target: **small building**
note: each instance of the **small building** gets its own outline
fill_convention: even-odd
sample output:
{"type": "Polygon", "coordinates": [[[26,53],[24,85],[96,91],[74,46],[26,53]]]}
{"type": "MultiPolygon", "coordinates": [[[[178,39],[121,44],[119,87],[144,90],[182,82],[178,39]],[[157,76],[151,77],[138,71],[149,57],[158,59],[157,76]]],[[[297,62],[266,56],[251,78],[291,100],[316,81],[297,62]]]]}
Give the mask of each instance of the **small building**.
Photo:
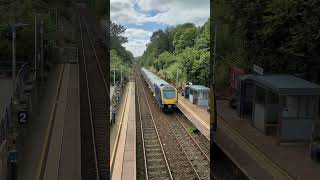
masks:
{"type": "Polygon", "coordinates": [[[229,78],[230,76],[229,83],[230,85],[228,90],[228,94],[229,96],[233,96],[239,89],[240,85],[239,87],[240,80],[239,77],[245,75],[245,71],[243,69],[236,66],[231,66],[230,69],[229,78]]]}
{"type": "Polygon", "coordinates": [[[190,102],[199,106],[208,106],[209,102],[209,88],[206,87],[201,85],[190,85],[186,87],[186,91],[185,96],[190,102]]]}
{"type": "Polygon", "coordinates": [[[249,75],[240,78],[240,113],[247,114],[251,112],[251,117],[249,118],[254,126],[261,131],[267,134],[272,134],[278,136],[281,142],[300,141],[310,141],[313,129],[314,123],[319,118],[318,112],[319,106],[320,86],[297,77],[290,75],[269,74],[271,75],[249,75]],[[252,106],[248,111],[248,104],[252,106]]]}

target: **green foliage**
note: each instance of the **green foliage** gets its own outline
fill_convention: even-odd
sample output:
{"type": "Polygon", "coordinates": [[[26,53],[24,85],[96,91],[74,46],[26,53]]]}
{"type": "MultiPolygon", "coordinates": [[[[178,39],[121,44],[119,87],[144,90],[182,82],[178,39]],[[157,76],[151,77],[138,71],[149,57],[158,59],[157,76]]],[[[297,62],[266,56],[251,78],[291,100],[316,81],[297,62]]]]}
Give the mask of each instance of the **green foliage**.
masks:
{"type": "Polygon", "coordinates": [[[197,128],[193,127],[188,127],[187,130],[190,134],[191,133],[195,134],[199,133],[199,130],[197,128]]]}
{"type": "Polygon", "coordinates": [[[179,53],[180,52],[184,49],[188,47],[193,47],[195,40],[197,36],[197,29],[193,24],[193,26],[185,28],[177,27],[177,28],[174,35],[173,44],[175,51],[175,52],[179,53]]]}
{"type": "Polygon", "coordinates": [[[110,74],[112,81],[114,77],[114,74],[113,69],[117,69],[116,74],[116,79],[118,82],[121,78],[121,69],[122,71],[122,75],[124,79],[127,79],[129,74],[129,68],[130,66],[133,62],[134,58],[132,54],[132,53],[125,49],[126,48],[121,45],[126,42],[127,42],[127,37],[121,35],[125,32],[125,28],[121,25],[116,24],[112,22],[111,25],[110,31],[111,47],[110,55],[111,65],[111,69],[110,74]]]}
{"type": "MultiPolygon", "coordinates": [[[[320,36],[319,32],[320,26],[319,16],[320,12],[320,2],[315,0],[271,0],[267,1],[257,0],[245,0],[241,1],[233,0],[218,0],[214,2],[213,11],[213,22],[218,25],[217,42],[217,55],[223,55],[225,64],[232,65],[238,65],[250,72],[253,64],[257,64],[263,67],[266,72],[275,73],[288,73],[290,74],[303,73],[305,79],[316,82],[320,82],[320,65],[319,61],[320,55],[320,36]]],[[[223,72],[227,67],[221,63],[217,63],[216,72],[223,72]]],[[[227,80],[227,78],[221,78],[221,80],[227,80]]]]}
{"type": "Polygon", "coordinates": [[[107,7],[109,5],[108,2],[110,1],[102,0],[90,0],[89,3],[90,3],[90,7],[100,16],[105,16],[107,13],[108,12],[107,7]]]}
{"type": "Polygon", "coordinates": [[[139,59],[139,63],[144,66],[146,66],[153,70],[161,77],[170,82],[179,85],[188,81],[197,84],[208,85],[209,63],[210,56],[209,49],[209,39],[210,25],[208,20],[203,26],[198,28],[192,23],[187,23],[173,27],[168,27],[165,31],[159,30],[153,33],[150,39],[150,43],[147,45],[147,49],[139,59]]]}
{"type": "Polygon", "coordinates": [[[134,58],[133,57],[132,53],[126,50],[122,45],[123,44],[127,42],[127,37],[122,36],[126,29],[125,30],[124,26],[116,24],[112,22],[111,24],[110,31],[110,37],[111,49],[114,49],[123,61],[129,63],[129,64],[132,63],[134,58]]]}
{"type": "Polygon", "coordinates": [[[55,15],[52,9],[52,5],[47,2],[49,1],[41,0],[18,0],[16,1],[6,1],[1,4],[0,9],[0,46],[1,53],[0,54],[0,60],[10,60],[12,55],[11,44],[12,37],[10,25],[14,23],[21,23],[28,24],[28,26],[16,28],[16,59],[19,61],[27,61],[33,59],[34,55],[34,19],[35,13],[40,13],[44,21],[44,32],[45,48],[51,45],[54,38],[55,28],[56,28],[55,15]]]}
{"type": "Polygon", "coordinates": [[[116,50],[112,49],[110,52],[111,66],[111,72],[110,70],[111,75],[111,79],[112,81],[114,77],[114,73],[113,70],[116,69],[116,81],[120,81],[121,79],[121,72],[122,70],[122,75],[123,79],[127,79],[129,74],[129,64],[123,61],[121,57],[118,55],[116,50]]]}

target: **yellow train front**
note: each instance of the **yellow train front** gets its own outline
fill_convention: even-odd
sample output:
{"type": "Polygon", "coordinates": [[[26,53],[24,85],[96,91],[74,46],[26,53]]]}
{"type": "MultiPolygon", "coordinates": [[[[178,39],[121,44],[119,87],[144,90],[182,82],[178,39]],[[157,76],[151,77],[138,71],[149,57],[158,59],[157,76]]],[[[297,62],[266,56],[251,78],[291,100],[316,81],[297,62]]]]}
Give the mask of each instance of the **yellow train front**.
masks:
{"type": "Polygon", "coordinates": [[[176,108],[176,104],[178,103],[178,96],[176,88],[171,85],[160,78],[151,72],[144,68],[141,68],[141,70],[145,80],[149,86],[149,87],[151,90],[156,101],[161,109],[172,109],[176,108]]]}

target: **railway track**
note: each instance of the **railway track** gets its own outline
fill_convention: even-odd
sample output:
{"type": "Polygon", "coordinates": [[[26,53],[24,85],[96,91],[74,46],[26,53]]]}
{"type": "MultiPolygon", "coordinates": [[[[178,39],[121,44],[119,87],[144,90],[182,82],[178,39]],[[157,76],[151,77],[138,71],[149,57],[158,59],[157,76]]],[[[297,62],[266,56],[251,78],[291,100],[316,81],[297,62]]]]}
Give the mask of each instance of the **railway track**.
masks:
{"type": "Polygon", "coordinates": [[[107,156],[109,151],[107,148],[109,147],[107,137],[107,127],[109,120],[108,106],[109,98],[108,87],[105,80],[104,74],[101,67],[100,62],[95,49],[94,42],[86,21],[84,17],[80,14],[79,18],[79,22],[81,41],[81,51],[82,55],[80,59],[80,83],[81,91],[80,93],[81,97],[80,101],[81,111],[81,137],[82,145],[81,149],[82,167],[82,179],[90,179],[103,180],[109,178],[109,168],[108,166],[109,162],[107,156]]]}
{"type": "Polygon", "coordinates": [[[168,122],[178,142],[183,150],[183,151],[187,157],[190,164],[192,165],[193,169],[196,173],[198,179],[210,179],[210,162],[209,155],[207,155],[197,142],[188,131],[181,122],[180,117],[177,116],[175,112],[171,114],[167,114],[168,118],[168,122]]]}
{"type": "MultiPolygon", "coordinates": [[[[166,154],[168,159],[168,163],[171,168],[172,175],[174,179],[210,179],[210,164],[209,157],[210,157],[208,149],[204,150],[188,133],[178,119],[174,114],[168,115],[159,110],[158,106],[154,100],[150,92],[146,94],[146,99],[152,100],[148,104],[154,114],[153,113],[155,125],[158,125],[159,136],[163,140],[164,150],[166,154]],[[175,122],[175,125],[170,123],[175,122]]],[[[141,81],[141,85],[136,85],[144,89],[148,86],[141,81]]],[[[141,77],[139,73],[137,77],[141,77]]]]}
{"type": "MultiPolygon", "coordinates": [[[[138,103],[138,107],[140,123],[140,127],[142,138],[142,145],[144,162],[145,172],[145,179],[173,179],[167,159],[161,141],[160,137],[149,106],[149,103],[146,97],[146,94],[143,88],[137,87],[138,103]]],[[[142,83],[140,76],[135,80],[142,83]]]]}

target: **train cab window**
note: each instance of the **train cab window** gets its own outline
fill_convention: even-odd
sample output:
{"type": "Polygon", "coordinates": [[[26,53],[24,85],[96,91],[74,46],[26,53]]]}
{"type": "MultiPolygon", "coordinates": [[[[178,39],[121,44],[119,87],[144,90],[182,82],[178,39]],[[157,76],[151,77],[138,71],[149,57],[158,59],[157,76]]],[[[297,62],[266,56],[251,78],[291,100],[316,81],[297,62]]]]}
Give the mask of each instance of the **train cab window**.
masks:
{"type": "Polygon", "coordinates": [[[174,90],[164,90],[163,93],[163,97],[166,99],[171,99],[175,98],[176,94],[174,90]]]}

